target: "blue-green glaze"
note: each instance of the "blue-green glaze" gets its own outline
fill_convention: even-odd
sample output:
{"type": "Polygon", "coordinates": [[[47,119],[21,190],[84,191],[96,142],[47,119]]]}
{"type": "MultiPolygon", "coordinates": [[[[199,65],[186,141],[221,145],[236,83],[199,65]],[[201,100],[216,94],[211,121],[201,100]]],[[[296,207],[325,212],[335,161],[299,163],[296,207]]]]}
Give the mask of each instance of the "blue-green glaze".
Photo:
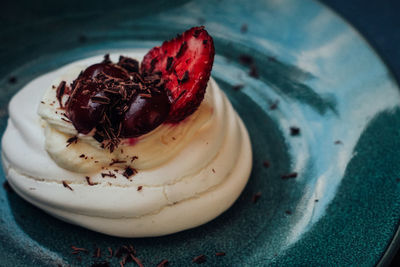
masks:
{"type": "MultiPolygon", "coordinates": [[[[248,128],[251,137],[254,155],[253,170],[249,183],[235,205],[216,220],[195,229],[159,238],[131,239],[114,238],[61,222],[29,204],[13,193],[0,189],[0,266],[52,266],[57,265],[88,266],[95,260],[84,254],[80,263],[71,252],[71,246],[84,247],[92,251],[96,245],[102,249],[104,260],[107,247],[115,248],[126,243],[133,243],[145,266],[154,266],[164,258],[169,260],[172,266],[190,266],[193,257],[204,253],[207,257],[206,266],[342,266],[347,265],[370,266],[378,263],[392,241],[400,220],[400,156],[400,91],[388,70],[361,36],[328,9],[315,2],[302,0],[256,1],[223,0],[219,1],[175,1],[173,5],[167,1],[129,3],[125,1],[110,7],[99,1],[68,1],[64,3],[49,0],[39,8],[31,1],[26,1],[22,10],[18,3],[7,3],[8,11],[1,20],[0,47],[0,63],[0,128],[4,131],[7,119],[6,105],[12,95],[31,79],[69,62],[97,54],[134,48],[149,48],[194,25],[204,24],[215,40],[216,56],[212,75],[228,96],[248,128]],[[249,77],[249,68],[240,63],[239,56],[247,53],[254,57],[260,79],[249,77]],[[299,175],[294,179],[282,180],[281,175],[296,171],[299,175]],[[299,136],[290,136],[290,126],[297,126],[302,130],[299,136]],[[252,195],[259,191],[263,194],[257,203],[251,203],[252,195]],[[18,79],[17,84],[10,84],[7,79],[14,74],[18,79]],[[237,84],[244,84],[243,89],[236,91],[231,88],[237,84]],[[249,31],[241,33],[240,28],[246,22],[249,31]],[[225,257],[213,256],[219,251],[226,251],[225,257]],[[272,164],[268,169],[262,165],[266,159],[272,164]],[[269,108],[276,101],[280,101],[276,109],[269,108]]],[[[117,267],[118,261],[114,258],[111,262],[117,267]]],[[[0,173],[0,181],[4,182],[4,174],[0,173]]]]}

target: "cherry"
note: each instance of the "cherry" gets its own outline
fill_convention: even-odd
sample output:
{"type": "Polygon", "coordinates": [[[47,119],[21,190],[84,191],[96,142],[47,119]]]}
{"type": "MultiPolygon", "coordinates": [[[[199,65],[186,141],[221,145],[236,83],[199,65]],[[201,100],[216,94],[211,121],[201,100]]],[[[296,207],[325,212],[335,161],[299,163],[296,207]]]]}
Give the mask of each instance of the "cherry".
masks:
{"type": "Polygon", "coordinates": [[[160,93],[153,93],[150,98],[137,95],[132,98],[129,104],[129,108],[124,115],[122,120],[121,137],[127,138],[136,137],[147,133],[151,131],[163,123],[168,115],[171,106],[170,101],[165,91],[161,91],[160,93]]]}
{"type": "Polygon", "coordinates": [[[98,84],[90,82],[86,84],[77,85],[79,86],[75,89],[68,103],[67,108],[67,115],[79,133],[87,134],[96,126],[102,117],[106,106],[103,104],[93,102],[91,98],[94,96],[104,96],[104,92],[101,91],[97,92],[99,88],[98,84]]]}
{"type": "Polygon", "coordinates": [[[164,122],[169,113],[171,104],[170,99],[166,91],[161,88],[155,89],[153,83],[149,82],[144,78],[140,86],[135,82],[129,79],[129,73],[122,67],[114,64],[106,63],[99,63],[89,67],[74,81],[71,95],[66,107],[66,114],[79,133],[87,134],[94,128],[101,126],[99,131],[106,129],[113,132],[117,137],[126,138],[137,137],[151,131],[164,122]],[[126,92],[134,94],[129,98],[125,98],[114,91],[113,83],[107,83],[101,82],[109,78],[98,75],[103,73],[117,80],[115,82],[116,86],[125,86],[126,92]],[[102,121],[104,114],[109,120],[102,121]],[[121,126],[121,130],[118,135],[119,124],[121,126]],[[108,125],[102,125],[107,121],[108,125]],[[142,90],[138,92],[135,90],[142,90]]]}
{"type": "Polygon", "coordinates": [[[75,83],[75,87],[67,105],[67,115],[79,133],[87,134],[98,124],[101,119],[106,108],[105,104],[93,102],[91,98],[95,96],[105,96],[105,93],[101,90],[105,89],[103,85],[89,80],[95,78],[98,74],[103,73],[115,78],[124,79],[129,78],[129,74],[121,67],[110,64],[100,63],[89,66],[78,78],[75,83]]]}

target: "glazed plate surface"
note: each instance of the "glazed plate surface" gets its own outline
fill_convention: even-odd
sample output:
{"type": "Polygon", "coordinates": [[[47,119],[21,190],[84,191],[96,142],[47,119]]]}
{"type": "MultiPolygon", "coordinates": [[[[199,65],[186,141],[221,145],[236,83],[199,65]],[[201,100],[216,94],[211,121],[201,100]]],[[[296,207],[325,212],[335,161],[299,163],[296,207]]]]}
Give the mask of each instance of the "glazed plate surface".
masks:
{"type": "MultiPolygon", "coordinates": [[[[76,60],[106,53],[122,53],[139,48],[148,49],[194,25],[204,25],[215,40],[216,54],[212,75],[227,95],[248,129],[253,147],[253,169],[248,185],[234,206],[212,222],[200,227],[164,237],[136,239],[113,238],[59,221],[24,201],[14,193],[0,188],[0,266],[56,266],[87,266],[97,261],[105,260],[118,267],[119,258],[107,258],[107,247],[114,249],[126,244],[133,244],[144,266],[154,266],[163,259],[168,259],[171,266],[191,266],[193,257],[203,254],[207,256],[205,266],[336,266],[351,265],[370,266],[379,263],[393,241],[400,219],[400,178],[400,90],[390,72],[367,42],[346,22],[320,3],[305,0],[255,1],[223,0],[218,1],[156,1],[122,2],[107,8],[106,2],[90,1],[55,3],[49,1],[40,8],[27,1],[22,11],[16,6],[7,7],[15,14],[4,14],[3,22],[10,23],[18,12],[20,18],[9,27],[1,29],[0,58],[3,63],[0,69],[0,128],[3,133],[7,122],[7,104],[13,94],[34,78],[76,60]],[[72,253],[71,246],[87,248],[91,253],[81,255],[81,262],[72,253]],[[92,258],[95,247],[102,250],[102,258],[92,258]],[[256,203],[252,201],[256,193],[262,194],[256,203]],[[227,255],[217,257],[214,253],[222,251],[227,255]],[[298,175],[294,178],[286,178],[294,173],[298,175]]],[[[0,182],[5,182],[4,172],[0,172],[0,182]]]]}

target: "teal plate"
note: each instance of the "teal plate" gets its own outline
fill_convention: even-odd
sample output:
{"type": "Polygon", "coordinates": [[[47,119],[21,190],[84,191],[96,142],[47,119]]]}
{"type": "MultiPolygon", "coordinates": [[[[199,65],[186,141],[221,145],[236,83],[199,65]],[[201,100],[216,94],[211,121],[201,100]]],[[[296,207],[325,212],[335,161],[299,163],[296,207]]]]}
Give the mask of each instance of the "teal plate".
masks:
{"type": "MultiPolygon", "coordinates": [[[[33,78],[72,61],[95,55],[135,48],[149,48],[194,25],[204,24],[215,40],[216,56],[212,75],[228,96],[249,130],[254,153],[253,169],[248,185],[234,206],[215,220],[201,227],[164,237],[136,239],[113,238],[59,221],[24,201],[14,193],[0,189],[0,266],[88,266],[96,261],[105,260],[118,267],[118,258],[107,259],[107,247],[116,248],[125,244],[133,244],[144,266],[154,266],[163,259],[168,259],[171,266],[191,266],[193,257],[202,254],[206,255],[205,266],[341,266],[346,265],[371,266],[388,260],[398,240],[393,240],[400,221],[400,129],[400,91],[391,74],[373,50],[355,30],[331,11],[317,2],[301,0],[259,1],[217,1],[142,1],[134,3],[126,1],[110,6],[105,2],[95,1],[66,2],[44,1],[39,7],[36,0],[7,3],[1,19],[0,68],[0,128],[4,131],[7,119],[6,105],[11,96],[33,78]],[[88,249],[90,254],[81,253],[81,261],[72,253],[71,245],[88,249]],[[102,259],[91,257],[96,246],[102,250],[102,259]],[[252,55],[252,67],[242,62],[243,55],[252,55]],[[297,178],[282,179],[282,175],[298,172],[297,178]],[[254,204],[251,197],[261,191],[261,198],[254,204]],[[291,127],[299,127],[299,135],[291,135],[291,127]],[[259,78],[248,74],[256,68],[259,78]],[[218,257],[214,253],[224,251],[227,255],[218,257]],[[270,167],[263,166],[265,161],[270,161],[270,167]],[[238,90],[233,89],[239,84],[244,86],[238,90]]],[[[1,183],[6,178],[0,173],[1,183]]]]}

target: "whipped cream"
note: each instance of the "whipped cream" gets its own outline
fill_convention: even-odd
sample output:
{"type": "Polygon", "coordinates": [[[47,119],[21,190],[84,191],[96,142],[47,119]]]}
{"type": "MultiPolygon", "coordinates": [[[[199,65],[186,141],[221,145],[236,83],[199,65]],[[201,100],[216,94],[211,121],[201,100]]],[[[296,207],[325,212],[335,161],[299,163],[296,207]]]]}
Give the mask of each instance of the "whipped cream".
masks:
{"type": "MultiPolygon", "coordinates": [[[[7,128],[2,140],[3,166],[10,184],[18,194],[28,201],[56,217],[106,234],[125,237],[138,237],[163,235],[198,226],[214,218],[231,206],[243,189],[250,174],[252,162],[252,153],[248,134],[242,122],[223,93],[213,79],[210,80],[204,99],[196,112],[178,124],[163,124],[151,132],[135,139],[124,140],[113,153],[101,148],[99,143],[90,136],[79,135],[70,122],[65,121],[52,85],[56,85],[63,80],[70,82],[84,69],[90,65],[101,61],[101,57],[93,57],[70,64],[33,80],[14,96],[9,105],[10,117],[7,128]],[[132,165],[138,172],[128,180],[123,174],[124,165],[132,165]],[[67,146],[67,139],[78,135],[78,142],[67,146]],[[73,190],[63,187],[63,182],[68,184],[73,190]],[[114,177],[104,176],[103,173],[112,173],[114,177]],[[90,181],[93,185],[88,184],[86,177],[90,177],[90,181]],[[117,160],[122,163],[113,164],[117,160]]],[[[136,51],[124,54],[134,58],[142,58],[146,51],[136,51]]]]}

